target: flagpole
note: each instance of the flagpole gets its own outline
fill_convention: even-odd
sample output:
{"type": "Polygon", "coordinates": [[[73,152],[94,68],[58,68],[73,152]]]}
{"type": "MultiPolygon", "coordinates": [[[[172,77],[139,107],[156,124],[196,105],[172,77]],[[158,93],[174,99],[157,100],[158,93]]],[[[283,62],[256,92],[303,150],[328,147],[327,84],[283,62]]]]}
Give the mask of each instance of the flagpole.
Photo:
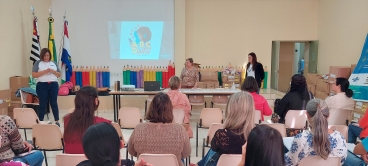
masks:
{"type": "Polygon", "coordinates": [[[62,26],[62,30],[60,44],[58,59],[59,60],[60,58],[60,63],[59,61],[58,65],[60,69],[62,67],[61,63],[62,64],[61,60],[61,56],[64,42],[63,43],[64,39],[64,25],[66,18],[66,10],[64,13],[62,26]]]}
{"type": "Polygon", "coordinates": [[[41,48],[42,48],[40,44],[40,40],[38,26],[38,19],[35,14],[33,4],[31,7],[32,13],[34,17],[34,18],[36,21],[36,25],[37,37],[38,43],[40,47],[41,48]]]}

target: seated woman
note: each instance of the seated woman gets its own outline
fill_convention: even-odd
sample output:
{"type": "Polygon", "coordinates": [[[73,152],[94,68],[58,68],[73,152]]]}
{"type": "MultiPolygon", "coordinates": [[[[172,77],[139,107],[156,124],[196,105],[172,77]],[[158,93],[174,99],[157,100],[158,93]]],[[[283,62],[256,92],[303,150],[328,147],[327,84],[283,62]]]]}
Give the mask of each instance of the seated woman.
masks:
{"type": "Polygon", "coordinates": [[[285,166],[284,155],[283,140],[281,135],[279,131],[266,125],[258,125],[252,129],[248,137],[247,142],[243,147],[242,158],[241,163],[237,166],[285,166]]]}
{"type": "Polygon", "coordinates": [[[254,104],[252,96],[248,92],[242,91],[234,94],[230,97],[228,103],[226,107],[225,114],[224,129],[220,129],[215,133],[213,138],[211,142],[211,148],[203,159],[196,164],[199,166],[207,165],[209,161],[210,162],[215,162],[210,165],[217,163],[218,159],[221,154],[241,154],[242,152],[241,146],[246,142],[246,139],[254,126],[254,104]]]}
{"type": "Polygon", "coordinates": [[[33,146],[26,141],[23,141],[16,125],[12,119],[8,116],[4,115],[0,115],[0,124],[1,128],[0,133],[1,138],[0,143],[0,165],[5,165],[20,164],[18,163],[10,162],[11,160],[15,161],[19,161],[27,164],[33,166],[42,166],[43,161],[44,157],[41,151],[32,150],[33,146]],[[27,155],[21,156],[16,156],[19,154],[24,153],[28,153],[26,152],[31,152],[27,155]]]}
{"type": "Polygon", "coordinates": [[[77,93],[74,101],[75,105],[75,109],[73,113],[67,114],[64,118],[64,147],[65,153],[74,154],[84,154],[82,146],[82,137],[87,128],[94,124],[104,122],[111,123],[111,121],[100,117],[95,116],[94,114],[98,107],[99,103],[97,89],[91,86],[85,86],[80,89],[77,93]]]}
{"type": "Polygon", "coordinates": [[[332,85],[332,89],[336,94],[336,95],[329,97],[326,98],[325,101],[330,111],[330,116],[328,120],[330,126],[331,125],[346,125],[346,121],[348,118],[348,111],[353,110],[355,105],[353,98],[352,100],[353,92],[349,87],[349,83],[348,79],[344,78],[336,78],[336,82],[332,85]]]}
{"type": "MultiPolygon", "coordinates": [[[[168,95],[170,99],[174,109],[183,109],[185,113],[184,120],[183,124],[184,123],[190,123],[191,110],[191,106],[187,97],[187,96],[179,91],[180,87],[181,87],[180,78],[176,76],[174,76],[169,79],[169,85],[171,90],[168,91],[167,94],[168,95]]],[[[189,127],[187,131],[189,137],[192,138],[193,136],[193,132],[190,126],[189,127]]]]}
{"type": "Polygon", "coordinates": [[[285,154],[285,162],[287,166],[298,165],[302,159],[311,156],[319,156],[326,160],[330,156],[338,156],[341,160],[341,165],[345,162],[347,155],[347,150],[346,143],[345,139],[340,132],[328,129],[328,124],[327,119],[329,116],[329,110],[326,104],[323,100],[319,99],[311,99],[306,106],[308,121],[310,125],[311,131],[305,130],[297,135],[295,137],[293,141],[289,152],[285,154]]]}
{"type": "Polygon", "coordinates": [[[360,119],[358,123],[353,123],[349,125],[348,134],[348,143],[356,143],[357,141],[357,137],[358,137],[362,140],[366,138],[368,135],[368,109],[367,107],[366,112],[363,117],[363,118],[360,119]]]}
{"type": "Polygon", "coordinates": [[[289,93],[288,91],[285,96],[281,99],[280,104],[276,110],[276,113],[280,116],[279,123],[284,123],[285,121],[285,117],[288,111],[291,110],[305,110],[306,105],[310,99],[314,98],[312,93],[308,91],[305,77],[303,75],[299,74],[295,74],[291,80],[289,93]]]}
{"type": "Polygon", "coordinates": [[[368,139],[363,139],[361,143],[357,144],[354,148],[354,154],[349,151],[348,150],[348,154],[346,162],[345,161],[344,166],[366,166],[366,163],[368,163],[368,139]],[[360,155],[362,157],[360,157],[356,155],[360,155]]]}
{"type": "Polygon", "coordinates": [[[153,99],[146,115],[146,119],[150,122],[142,123],[138,124],[135,129],[134,129],[128,142],[128,148],[129,154],[138,157],[141,153],[158,154],[174,154],[176,157],[180,166],[183,166],[181,159],[185,158],[189,156],[191,152],[191,148],[188,136],[183,126],[175,123],[173,123],[174,118],[172,113],[173,108],[172,104],[168,95],[164,93],[160,92],[153,99]]]}
{"type": "Polygon", "coordinates": [[[261,95],[257,94],[257,93],[259,90],[257,83],[254,77],[250,76],[248,76],[243,83],[241,89],[242,91],[246,91],[250,93],[252,96],[254,101],[255,109],[261,111],[262,122],[263,120],[264,122],[264,116],[270,116],[272,113],[272,111],[266,99],[261,95]]]}
{"type": "MultiPolygon", "coordinates": [[[[91,126],[86,130],[84,135],[82,139],[83,148],[86,156],[88,160],[83,161],[76,166],[118,166],[122,165],[127,166],[133,166],[134,162],[130,161],[120,160],[120,149],[124,147],[124,142],[120,139],[116,130],[110,123],[99,123],[91,126]]],[[[151,166],[143,161],[141,161],[136,163],[136,166],[140,166],[142,165],[151,166]]]]}

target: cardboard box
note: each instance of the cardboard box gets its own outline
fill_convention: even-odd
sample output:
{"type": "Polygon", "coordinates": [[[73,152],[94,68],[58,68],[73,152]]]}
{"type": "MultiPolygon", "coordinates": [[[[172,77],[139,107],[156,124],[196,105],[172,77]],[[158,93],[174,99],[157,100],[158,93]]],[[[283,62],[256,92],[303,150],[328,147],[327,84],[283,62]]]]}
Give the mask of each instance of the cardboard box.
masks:
{"type": "Polygon", "coordinates": [[[310,84],[317,85],[317,79],[323,78],[321,76],[317,74],[307,73],[307,79],[306,77],[307,84],[310,84]]]}
{"type": "Polygon", "coordinates": [[[21,98],[20,97],[16,97],[15,92],[11,92],[11,101],[21,101],[21,98]]]}
{"type": "Polygon", "coordinates": [[[203,89],[207,88],[206,84],[203,82],[198,82],[197,85],[198,88],[202,88],[203,89]]]}
{"type": "Polygon", "coordinates": [[[208,81],[204,82],[206,84],[206,88],[209,89],[219,88],[219,82],[217,81],[208,81]]]}
{"type": "Polygon", "coordinates": [[[312,84],[307,84],[308,88],[309,91],[314,95],[316,95],[316,85],[312,84]]]}
{"type": "Polygon", "coordinates": [[[202,71],[201,74],[201,80],[200,80],[201,82],[208,81],[218,81],[218,72],[216,71],[202,71]]]}
{"type": "Polygon", "coordinates": [[[327,92],[323,92],[323,91],[316,90],[315,98],[318,98],[324,100],[329,96],[327,92]]]}
{"type": "Polygon", "coordinates": [[[0,90],[0,115],[8,115],[8,107],[10,106],[11,100],[11,89],[7,89],[9,90],[0,90]]]}
{"type": "Polygon", "coordinates": [[[25,87],[29,87],[29,77],[17,76],[12,76],[14,77],[10,77],[9,79],[11,92],[15,92],[20,88],[25,87]]]}
{"type": "Polygon", "coordinates": [[[8,107],[8,116],[12,118],[13,119],[14,119],[13,110],[15,108],[21,108],[22,104],[20,101],[12,101],[10,105],[10,107],[8,107]]]}
{"type": "Polygon", "coordinates": [[[342,77],[348,79],[349,79],[351,72],[351,66],[330,66],[329,75],[329,82],[331,83],[335,83],[336,78],[342,77]]]}
{"type": "Polygon", "coordinates": [[[317,79],[317,81],[316,90],[328,93],[330,92],[330,85],[328,81],[328,80],[321,79],[317,79]]]}

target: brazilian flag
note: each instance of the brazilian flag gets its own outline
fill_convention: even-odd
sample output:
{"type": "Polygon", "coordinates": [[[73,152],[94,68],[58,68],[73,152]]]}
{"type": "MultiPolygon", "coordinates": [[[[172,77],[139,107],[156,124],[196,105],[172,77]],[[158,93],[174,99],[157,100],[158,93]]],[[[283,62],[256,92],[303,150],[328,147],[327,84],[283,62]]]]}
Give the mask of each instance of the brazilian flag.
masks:
{"type": "Polygon", "coordinates": [[[48,18],[49,25],[49,29],[48,44],[48,49],[49,49],[51,53],[50,57],[51,55],[51,61],[53,61],[57,64],[58,64],[57,60],[57,56],[55,43],[54,38],[53,25],[54,19],[51,17],[48,18]]]}

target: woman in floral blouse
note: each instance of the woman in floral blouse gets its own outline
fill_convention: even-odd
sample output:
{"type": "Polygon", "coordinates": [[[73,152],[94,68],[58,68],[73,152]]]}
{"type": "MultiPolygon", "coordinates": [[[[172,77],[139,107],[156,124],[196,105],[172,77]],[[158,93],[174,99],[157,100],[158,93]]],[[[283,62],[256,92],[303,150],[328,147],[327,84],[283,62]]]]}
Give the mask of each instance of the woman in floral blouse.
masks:
{"type": "Polygon", "coordinates": [[[308,120],[310,124],[311,131],[305,131],[295,136],[291,147],[289,152],[285,156],[285,162],[287,166],[297,166],[303,158],[310,156],[319,156],[326,160],[330,156],[338,156],[341,160],[341,166],[345,162],[347,155],[347,150],[346,143],[345,139],[340,132],[328,129],[328,123],[327,119],[329,116],[329,110],[326,104],[323,100],[319,99],[313,99],[308,102],[306,107],[308,120]]]}
{"type": "Polygon", "coordinates": [[[193,65],[193,59],[191,58],[187,58],[185,64],[185,69],[184,67],[181,73],[180,78],[182,80],[181,87],[184,88],[197,88],[197,85],[199,81],[199,75],[198,71],[193,65]]]}

